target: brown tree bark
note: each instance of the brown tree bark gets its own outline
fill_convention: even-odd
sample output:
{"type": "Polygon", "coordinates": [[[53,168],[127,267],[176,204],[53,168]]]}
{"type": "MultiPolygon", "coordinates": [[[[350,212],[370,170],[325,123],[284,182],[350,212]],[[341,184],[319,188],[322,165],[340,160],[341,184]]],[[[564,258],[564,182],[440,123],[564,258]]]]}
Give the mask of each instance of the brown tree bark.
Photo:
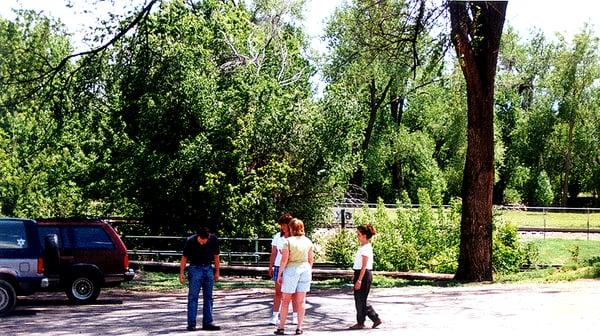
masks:
{"type": "Polygon", "coordinates": [[[567,142],[567,149],[566,149],[564,165],[562,179],[562,187],[561,196],[560,203],[561,201],[561,206],[566,207],[568,204],[569,188],[569,179],[571,170],[572,162],[573,135],[575,126],[574,121],[570,121],[568,125],[567,142]]]}
{"type": "MultiPolygon", "coordinates": [[[[367,125],[364,131],[364,138],[360,149],[363,156],[367,154],[371,141],[372,135],[379,111],[393,81],[392,77],[388,81],[380,96],[378,96],[377,88],[375,79],[372,77],[369,87],[370,96],[369,97],[369,117],[367,125]]],[[[358,168],[351,179],[351,184],[362,186],[364,176],[364,172],[362,168],[358,168]]]]}
{"type": "MultiPolygon", "coordinates": [[[[403,113],[404,107],[404,97],[400,97],[398,94],[398,89],[399,88],[395,87],[390,95],[390,112],[393,120],[396,126],[400,126],[402,122],[403,113]]],[[[395,190],[397,198],[399,196],[401,191],[404,189],[403,162],[397,158],[392,162],[390,170],[392,177],[392,188],[395,190]]]]}
{"type": "Polygon", "coordinates": [[[489,281],[493,280],[492,258],[492,201],[494,174],[494,139],[493,124],[494,86],[500,41],[506,14],[507,1],[448,1],[451,21],[451,37],[466,81],[468,114],[467,137],[468,141],[462,188],[462,209],[459,263],[455,276],[456,280],[470,282],[489,281]]]}

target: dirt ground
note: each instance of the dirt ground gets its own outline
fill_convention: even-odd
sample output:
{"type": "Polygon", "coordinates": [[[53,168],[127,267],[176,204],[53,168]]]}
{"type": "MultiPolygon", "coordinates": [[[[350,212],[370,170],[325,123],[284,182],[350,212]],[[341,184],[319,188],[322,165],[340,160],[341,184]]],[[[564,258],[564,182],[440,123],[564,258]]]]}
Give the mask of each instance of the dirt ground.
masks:
{"type": "MultiPolygon", "coordinates": [[[[536,284],[485,284],[456,287],[411,287],[373,290],[369,299],[384,321],[378,329],[347,330],[355,321],[354,304],[350,289],[312,291],[307,300],[307,315],[304,335],[474,335],[522,335],[595,334],[600,328],[600,280],[582,280],[568,283],[536,284]]],[[[44,293],[21,298],[13,315],[0,319],[0,334],[5,335],[257,335],[272,335],[276,327],[266,324],[271,309],[272,289],[258,289],[216,290],[215,295],[215,323],[223,328],[217,332],[200,331],[186,332],[186,291],[152,293],[113,289],[102,293],[96,304],[84,306],[71,306],[62,293],[44,293]]],[[[285,334],[292,334],[296,327],[288,323],[285,334]]]]}

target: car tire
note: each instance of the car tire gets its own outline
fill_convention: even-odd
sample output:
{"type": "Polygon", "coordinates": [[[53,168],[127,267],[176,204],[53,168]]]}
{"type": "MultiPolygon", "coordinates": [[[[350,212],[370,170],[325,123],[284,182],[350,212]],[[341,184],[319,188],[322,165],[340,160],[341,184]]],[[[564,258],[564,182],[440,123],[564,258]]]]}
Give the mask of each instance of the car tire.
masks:
{"type": "Polygon", "coordinates": [[[100,291],[100,287],[99,283],[96,278],[88,275],[79,275],[74,277],[70,280],[66,289],[66,293],[70,301],[76,304],[85,304],[90,303],[95,301],[99,295],[100,291]]]}
{"type": "Polygon", "coordinates": [[[4,316],[10,313],[14,309],[16,302],[16,292],[14,288],[8,281],[0,279],[0,316],[4,316]]]}

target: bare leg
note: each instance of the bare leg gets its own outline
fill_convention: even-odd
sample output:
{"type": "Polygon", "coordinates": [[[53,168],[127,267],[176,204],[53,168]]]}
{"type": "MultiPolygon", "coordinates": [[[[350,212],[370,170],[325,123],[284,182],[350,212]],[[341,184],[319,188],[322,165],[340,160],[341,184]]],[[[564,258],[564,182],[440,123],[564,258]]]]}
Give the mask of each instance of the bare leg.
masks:
{"type": "MultiPolygon", "coordinates": [[[[298,312],[296,300],[296,293],[294,293],[292,299],[292,305],[293,311],[297,313],[298,312]]],[[[306,298],[306,297],[308,293],[304,293],[304,298],[303,303],[305,306],[306,298]]]]}
{"type": "Polygon", "coordinates": [[[297,313],[298,311],[297,305],[296,301],[297,293],[293,293],[295,294],[292,294],[292,298],[291,300],[293,312],[297,313]]]}
{"type": "Polygon", "coordinates": [[[303,318],[304,320],[305,312],[305,300],[306,292],[297,292],[295,295],[295,305],[297,309],[298,319],[297,329],[298,329],[302,330],[303,318]]]}
{"type": "Polygon", "coordinates": [[[282,296],[281,288],[281,284],[275,282],[275,293],[273,303],[273,312],[279,312],[281,304],[282,296]]]}
{"type": "Polygon", "coordinates": [[[288,293],[282,293],[282,297],[280,311],[280,317],[278,329],[284,329],[289,308],[289,304],[291,300],[292,294],[288,293]]]}

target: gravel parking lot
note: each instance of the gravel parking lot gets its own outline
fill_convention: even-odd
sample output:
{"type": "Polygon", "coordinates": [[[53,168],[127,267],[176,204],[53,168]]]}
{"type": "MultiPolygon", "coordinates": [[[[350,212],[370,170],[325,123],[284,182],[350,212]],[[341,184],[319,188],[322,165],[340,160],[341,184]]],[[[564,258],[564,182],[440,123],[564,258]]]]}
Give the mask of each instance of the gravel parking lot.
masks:
{"type": "MultiPolygon", "coordinates": [[[[574,334],[600,330],[598,311],[600,299],[600,280],[584,280],[568,283],[540,284],[485,284],[456,287],[413,287],[373,290],[371,301],[385,322],[377,329],[350,331],[345,329],[354,323],[354,304],[350,289],[312,291],[307,301],[308,311],[304,329],[306,335],[329,335],[333,333],[341,335],[503,335],[574,334]]],[[[217,332],[200,331],[190,332],[185,331],[186,292],[140,292],[115,289],[103,292],[96,304],[84,306],[71,306],[62,293],[43,293],[21,299],[13,315],[3,318],[0,322],[0,330],[3,335],[244,335],[272,335],[275,328],[267,323],[271,305],[272,289],[258,289],[216,290],[215,295],[215,322],[224,329],[217,332]]],[[[289,324],[286,332],[291,335],[296,327],[289,324]]]]}

